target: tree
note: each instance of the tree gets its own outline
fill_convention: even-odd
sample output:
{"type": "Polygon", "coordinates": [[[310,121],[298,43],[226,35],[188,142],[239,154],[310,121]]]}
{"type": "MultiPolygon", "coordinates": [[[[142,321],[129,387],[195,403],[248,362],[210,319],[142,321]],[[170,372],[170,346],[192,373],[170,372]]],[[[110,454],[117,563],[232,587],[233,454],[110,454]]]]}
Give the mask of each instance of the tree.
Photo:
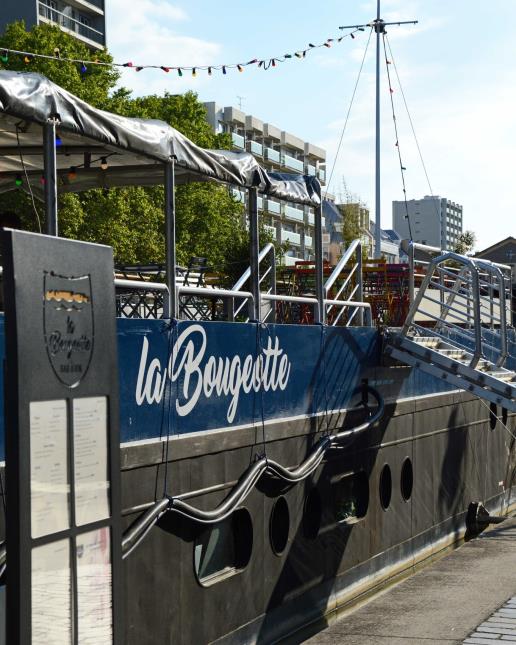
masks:
{"type": "MultiPolygon", "coordinates": [[[[78,194],[62,194],[59,198],[59,216],[60,234],[66,237],[95,241],[113,246],[117,263],[163,263],[165,254],[164,223],[164,193],[161,185],[152,188],[133,187],[104,190],[97,189],[78,194]]],[[[126,116],[164,120],[202,147],[223,149],[232,147],[228,134],[214,134],[207,120],[205,108],[193,92],[177,95],[151,96],[132,98],[129,90],[115,87],[120,75],[116,69],[109,66],[88,65],[85,73],[81,72],[82,65],[58,60],[34,58],[26,63],[23,56],[13,54],[0,67],[14,70],[39,72],[69,91],[96,107],[109,110],[126,116]]],[[[234,255],[234,240],[243,241],[236,246],[243,249],[248,235],[241,217],[242,207],[224,186],[207,183],[197,183],[177,187],[176,193],[177,215],[177,262],[185,264],[192,255],[204,255],[213,266],[225,268],[227,254],[234,255]]],[[[27,32],[22,21],[8,26],[0,39],[0,48],[85,60],[91,59],[91,51],[79,41],[61,31],[58,27],[45,24],[37,25],[27,32]]],[[[38,230],[38,220],[45,220],[41,203],[34,208],[29,196],[18,190],[0,196],[0,209],[14,211],[28,230],[38,230]]],[[[97,52],[96,59],[109,64],[113,60],[108,52],[97,52]]]]}
{"type": "MultiPolygon", "coordinates": [[[[6,69],[25,72],[32,71],[43,74],[60,86],[96,107],[106,109],[109,102],[108,95],[114,89],[119,78],[118,69],[108,66],[92,65],[87,67],[85,74],[81,72],[82,65],[58,60],[34,58],[27,63],[23,60],[25,56],[10,54],[6,63],[0,61],[0,69],[6,69]]],[[[53,57],[73,58],[79,60],[90,60],[92,56],[91,50],[77,39],[63,32],[59,27],[46,24],[37,25],[27,32],[23,20],[7,25],[4,33],[0,35],[0,48],[44,54],[53,57]]],[[[95,58],[102,62],[111,63],[113,57],[106,51],[95,52],[95,58]]]]}
{"type": "Polygon", "coordinates": [[[455,252],[462,255],[466,255],[472,251],[476,243],[476,234],[472,231],[465,231],[460,234],[454,247],[453,250],[455,252]]]}

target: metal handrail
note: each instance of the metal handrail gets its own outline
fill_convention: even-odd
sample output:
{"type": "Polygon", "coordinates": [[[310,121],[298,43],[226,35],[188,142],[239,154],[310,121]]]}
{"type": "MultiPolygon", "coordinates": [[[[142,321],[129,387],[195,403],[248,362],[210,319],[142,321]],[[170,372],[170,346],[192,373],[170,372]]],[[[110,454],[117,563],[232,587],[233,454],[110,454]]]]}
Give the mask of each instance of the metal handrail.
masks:
{"type": "MultiPolygon", "coordinates": [[[[360,239],[354,239],[350,244],[342,256],[329,277],[324,284],[323,288],[325,303],[323,316],[326,320],[326,306],[327,298],[331,290],[335,283],[341,275],[352,258],[355,257],[355,263],[346,279],[336,295],[336,297],[340,296],[348,285],[353,275],[357,272],[357,286],[353,291],[351,298],[357,293],[357,301],[347,300],[353,304],[347,305],[356,308],[348,321],[348,325],[358,312],[359,318],[359,325],[364,325],[362,308],[358,303],[363,304],[363,286],[362,263],[362,244],[360,239]]],[[[343,309],[333,324],[336,324],[342,315],[344,310],[343,309]]],[[[330,311],[332,306],[343,301],[334,300],[334,304],[330,305],[330,311]]]]}
{"type": "MultiPolygon", "coordinates": [[[[268,294],[276,294],[276,253],[274,244],[268,243],[263,248],[258,255],[258,268],[266,258],[270,258],[270,266],[260,278],[259,283],[260,285],[269,274],[270,276],[270,288],[268,294]]],[[[239,292],[239,298],[243,293],[241,290],[244,285],[251,277],[251,267],[249,266],[233,286],[231,290],[239,292]]],[[[249,300],[244,299],[235,311],[234,300],[229,303],[229,309],[228,316],[230,320],[234,319],[249,300]]],[[[270,312],[273,323],[275,320],[275,312],[272,308],[270,312]]],[[[251,313],[248,320],[252,315],[251,313]]]]}
{"type": "MultiPolygon", "coordinates": [[[[472,341],[473,349],[470,366],[475,368],[484,355],[484,348],[494,350],[494,346],[484,341],[482,334],[483,312],[493,330],[495,324],[500,323],[497,335],[500,340],[500,346],[495,349],[500,352],[496,364],[499,368],[505,363],[508,353],[506,314],[506,288],[504,272],[505,266],[465,256],[450,251],[433,258],[428,264],[428,269],[417,294],[413,299],[409,312],[402,330],[402,335],[406,336],[411,328],[420,326],[415,324],[416,313],[423,314],[436,322],[433,334],[444,337],[445,328],[456,329],[457,325],[449,321],[449,316],[474,329],[463,333],[472,341]],[[454,282],[451,288],[444,283],[443,276],[450,273],[449,268],[443,265],[450,260],[461,267],[454,275],[454,282]],[[421,309],[421,304],[424,300],[440,305],[440,315],[421,309]],[[498,303],[499,315],[495,311],[494,291],[498,291],[498,303]],[[440,293],[439,299],[431,295],[427,290],[440,293]]],[[[410,248],[419,248],[424,245],[410,244],[410,248]]],[[[433,247],[422,247],[426,251],[435,251],[433,247]]],[[[413,269],[411,275],[413,282],[413,269]]]]}

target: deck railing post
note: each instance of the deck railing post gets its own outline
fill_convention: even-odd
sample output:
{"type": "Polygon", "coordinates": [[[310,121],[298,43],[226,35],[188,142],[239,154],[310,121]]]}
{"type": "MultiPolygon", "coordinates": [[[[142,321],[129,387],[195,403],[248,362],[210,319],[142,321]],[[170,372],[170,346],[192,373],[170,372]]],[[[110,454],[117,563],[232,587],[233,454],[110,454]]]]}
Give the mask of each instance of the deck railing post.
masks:
{"type": "Polygon", "coordinates": [[[412,244],[412,240],[409,244],[409,254],[408,252],[409,260],[409,303],[411,306],[414,301],[415,293],[414,294],[415,288],[415,282],[414,269],[415,271],[414,262],[414,258],[415,252],[413,242],[412,244]]]}
{"type": "Polygon", "coordinates": [[[259,264],[259,238],[258,215],[258,191],[256,187],[249,188],[249,197],[248,201],[249,215],[250,247],[250,265],[251,273],[250,277],[251,287],[251,292],[253,295],[253,318],[258,321],[261,320],[260,285],[259,264]]]}
{"type": "MultiPolygon", "coordinates": [[[[362,262],[363,264],[362,251],[362,245],[363,244],[359,243],[356,250],[356,260],[358,276],[357,279],[358,283],[357,298],[356,298],[359,302],[363,302],[363,269],[362,262]]],[[[364,312],[362,306],[358,310],[358,322],[361,327],[364,323],[364,312]]]]}
{"type": "Polygon", "coordinates": [[[323,257],[322,230],[322,219],[323,207],[322,202],[315,210],[315,252],[316,292],[316,296],[318,303],[318,322],[325,324],[326,322],[326,310],[324,302],[325,296],[324,286],[323,257]]]}
{"type": "MultiPolygon", "coordinates": [[[[269,252],[270,256],[270,261],[271,265],[270,269],[271,271],[270,290],[271,294],[276,295],[276,291],[277,287],[276,282],[276,250],[274,246],[272,246],[269,252]]],[[[273,300],[271,303],[271,322],[274,323],[276,322],[276,304],[273,300]]]]}
{"type": "Polygon", "coordinates": [[[54,236],[58,236],[58,218],[57,195],[57,173],[56,150],[56,126],[58,122],[56,118],[51,118],[43,126],[44,171],[44,193],[45,199],[46,231],[47,235],[54,236]]]}
{"type": "Polygon", "coordinates": [[[175,224],[175,161],[172,157],[169,162],[165,163],[165,179],[164,183],[165,193],[165,227],[166,249],[166,277],[168,289],[168,297],[164,299],[164,315],[173,319],[178,318],[178,303],[176,277],[176,247],[175,224]]]}

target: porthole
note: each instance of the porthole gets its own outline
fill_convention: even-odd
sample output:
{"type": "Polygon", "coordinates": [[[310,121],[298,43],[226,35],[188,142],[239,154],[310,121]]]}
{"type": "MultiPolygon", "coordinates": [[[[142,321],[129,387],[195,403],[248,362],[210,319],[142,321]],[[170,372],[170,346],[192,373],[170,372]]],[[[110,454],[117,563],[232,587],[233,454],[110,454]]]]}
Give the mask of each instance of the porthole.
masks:
{"type": "Polygon", "coordinates": [[[275,502],[271,513],[269,526],[270,540],[272,549],[275,554],[279,556],[283,553],[287,545],[289,535],[290,521],[288,504],[284,497],[279,497],[275,502]]]}
{"type": "Polygon", "coordinates": [[[253,542],[253,530],[252,521],[249,513],[246,509],[242,508],[237,510],[227,519],[211,526],[202,532],[194,544],[194,568],[196,577],[201,585],[208,586],[239,572],[247,566],[251,557],[253,542]]]}
{"type": "Polygon", "coordinates": [[[490,405],[489,424],[491,430],[494,430],[496,427],[498,419],[497,407],[496,403],[492,402],[490,405]]]}
{"type": "Polygon", "coordinates": [[[385,464],[382,469],[380,477],[379,490],[380,502],[383,509],[386,510],[389,508],[391,500],[392,494],[392,479],[391,470],[388,464],[385,464]]]}
{"type": "Polygon", "coordinates": [[[405,501],[409,501],[411,497],[413,488],[413,469],[411,461],[408,456],[404,461],[402,466],[401,473],[401,492],[402,496],[405,501]]]}
{"type": "Polygon", "coordinates": [[[303,515],[303,531],[304,535],[307,539],[314,540],[317,538],[321,526],[322,518],[322,503],[320,494],[317,488],[313,487],[310,491],[307,496],[305,501],[303,515]]]}
{"type": "Polygon", "coordinates": [[[360,519],[366,515],[369,503],[369,484],[367,474],[363,471],[356,473],[348,474],[339,478],[332,484],[333,506],[335,521],[348,523],[360,519]]]}

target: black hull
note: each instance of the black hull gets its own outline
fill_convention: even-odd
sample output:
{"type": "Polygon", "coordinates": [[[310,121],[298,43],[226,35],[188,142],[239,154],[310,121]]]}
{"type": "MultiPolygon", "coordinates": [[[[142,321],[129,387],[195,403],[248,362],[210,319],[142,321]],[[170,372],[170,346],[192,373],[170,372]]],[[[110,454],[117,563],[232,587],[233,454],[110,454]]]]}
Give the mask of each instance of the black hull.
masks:
{"type": "MultiPolygon", "coordinates": [[[[344,449],[333,451],[311,479],[289,488],[263,480],[244,502],[252,521],[252,551],[246,568],[229,571],[211,584],[200,584],[194,571],[194,546],[204,528],[170,512],[149,534],[145,540],[125,561],[125,605],[126,643],[137,645],[156,643],[268,643],[288,639],[300,641],[299,631],[310,625],[322,625],[336,611],[465,538],[467,510],[471,502],[482,501],[493,512],[507,513],[516,498],[511,489],[516,463],[514,440],[480,400],[458,392],[387,403],[385,417],[378,427],[359,436],[344,449]],[[335,485],[345,475],[359,472],[368,484],[368,504],[363,518],[335,521],[335,485]],[[270,542],[270,518],[275,502],[282,495],[287,502],[290,519],[287,545],[281,555],[275,555],[270,542]],[[311,527],[305,508],[307,495],[316,486],[322,505],[322,521],[317,537],[306,537],[311,527]],[[383,509],[379,495],[381,472],[386,463],[391,469],[392,493],[388,509],[383,509]],[[407,502],[403,497],[400,484],[402,466],[407,457],[412,461],[413,489],[407,502]]],[[[175,438],[169,444],[169,469],[163,466],[165,447],[161,442],[122,447],[123,502],[128,526],[146,504],[162,495],[164,488],[173,495],[198,491],[189,501],[204,509],[215,508],[256,455],[264,453],[289,467],[301,463],[319,435],[327,430],[326,419],[320,417],[315,428],[313,419],[289,421],[253,429],[175,438]]],[[[350,424],[351,419],[328,418],[329,428],[350,424]]],[[[514,421],[509,415],[507,425],[512,429],[514,421]]]]}

